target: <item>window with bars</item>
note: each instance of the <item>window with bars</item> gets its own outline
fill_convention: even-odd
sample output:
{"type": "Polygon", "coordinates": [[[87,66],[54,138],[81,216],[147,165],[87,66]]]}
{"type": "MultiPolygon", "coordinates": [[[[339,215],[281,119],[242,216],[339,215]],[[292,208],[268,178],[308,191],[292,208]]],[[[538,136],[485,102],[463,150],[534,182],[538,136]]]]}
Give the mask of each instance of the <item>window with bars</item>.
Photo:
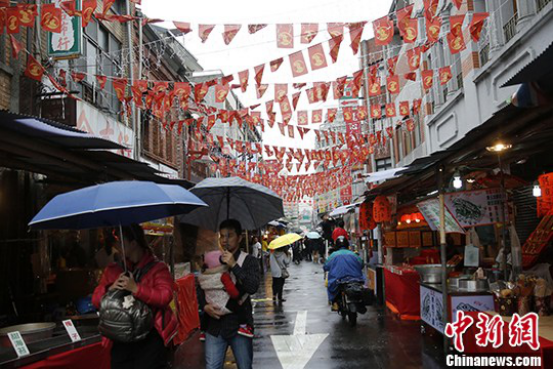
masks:
{"type": "Polygon", "coordinates": [[[98,107],[103,111],[112,115],[117,119],[120,115],[121,105],[115,93],[111,80],[107,82],[104,89],[101,89],[96,79],[95,75],[103,75],[112,77],[121,75],[121,43],[108,30],[103,27],[96,21],[92,19],[84,31],[84,38],[83,57],[75,61],[76,70],[86,73],[86,77],[80,85],[84,100],[90,102],[98,107]]]}

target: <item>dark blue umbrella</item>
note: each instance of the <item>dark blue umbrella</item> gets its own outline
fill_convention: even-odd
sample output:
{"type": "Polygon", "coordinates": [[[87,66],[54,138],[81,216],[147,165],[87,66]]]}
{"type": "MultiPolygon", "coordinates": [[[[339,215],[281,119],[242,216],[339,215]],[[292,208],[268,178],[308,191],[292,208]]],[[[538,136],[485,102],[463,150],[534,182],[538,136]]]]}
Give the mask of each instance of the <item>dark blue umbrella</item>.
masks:
{"type": "Polygon", "coordinates": [[[56,196],[42,208],[29,224],[32,229],[85,229],[112,226],[123,226],[187,213],[199,207],[204,207],[208,205],[195,195],[180,186],[159,184],[153,182],[137,181],[117,181],[88,187],[56,196]]]}
{"type": "Polygon", "coordinates": [[[221,221],[228,219],[235,219],[239,221],[244,229],[249,230],[258,229],[269,221],[280,218],[284,216],[282,199],[273,191],[261,185],[249,182],[238,177],[230,177],[226,178],[206,178],[190,190],[210,206],[200,209],[179,217],[181,223],[185,223],[212,230],[217,231],[221,221]]]}

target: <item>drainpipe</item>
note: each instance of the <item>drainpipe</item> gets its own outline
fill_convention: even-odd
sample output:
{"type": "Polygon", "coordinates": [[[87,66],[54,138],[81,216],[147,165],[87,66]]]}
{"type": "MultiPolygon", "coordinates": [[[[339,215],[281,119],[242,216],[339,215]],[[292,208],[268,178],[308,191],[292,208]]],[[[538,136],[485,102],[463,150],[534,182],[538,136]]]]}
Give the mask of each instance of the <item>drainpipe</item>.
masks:
{"type": "MultiPolygon", "coordinates": [[[[140,133],[136,117],[136,107],[134,103],[132,104],[131,121],[131,126],[135,134],[134,153],[133,158],[138,161],[140,160],[141,147],[140,149],[140,133]]],[[[129,53],[129,62],[128,77],[131,84],[134,79],[133,64],[133,57],[134,53],[133,51],[132,28],[132,22],[126,22],[126,30],[128,43],[129,53]]],[[[130,0],[125,1],[126,10],[126,14],[131,15],[130,0]]]]}

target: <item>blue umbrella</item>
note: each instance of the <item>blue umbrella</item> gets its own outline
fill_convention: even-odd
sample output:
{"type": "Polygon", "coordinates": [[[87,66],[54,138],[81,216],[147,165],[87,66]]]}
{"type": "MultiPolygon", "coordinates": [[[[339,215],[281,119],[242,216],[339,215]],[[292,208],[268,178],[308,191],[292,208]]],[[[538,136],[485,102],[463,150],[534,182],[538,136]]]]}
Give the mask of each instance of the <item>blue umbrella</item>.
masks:
{"type": "Polygon", "coordinates": [[[312,231],[308,233],[307,233],[306,237],[310,239],[317,239],[321,238],[321,236],[318,232],[312,231]]]}
{"type": "Polygon", "coordinates": [[[187,213],[199,207],[207,207],[205,203],[192,193],[177,185],[166,185],[143,181],[117,181],[88,187],[56,196],[42,208],[29,224],[32,229],[85,229],[112,226],[123,226],[187,213]]]}

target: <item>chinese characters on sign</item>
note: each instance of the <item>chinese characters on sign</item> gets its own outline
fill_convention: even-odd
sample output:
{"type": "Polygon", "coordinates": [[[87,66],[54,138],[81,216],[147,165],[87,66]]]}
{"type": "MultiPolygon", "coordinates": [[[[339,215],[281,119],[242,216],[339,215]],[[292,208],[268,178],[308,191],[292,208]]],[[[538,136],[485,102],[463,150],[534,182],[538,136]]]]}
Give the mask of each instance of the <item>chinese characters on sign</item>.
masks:
{"type": "Polygon", "coordinates": [[[73,320],[63,320],[62,323],[68,334],[72,342],[80,341],[82,339],[81,338],[74,325],[72,321],[73,320]]]}
{"type": "MultiPolygon", "coordinates": [[[[61,11],[61,32],[57,33],[47,32],[48,42],[48,55],[62,59],[67,58],[77,57],[81,55],[82,35],[81,17],[68,15],[66,11],[61,11]]],[[[55,4],[57,8],[61,7],[62,0],[54,0],[51,4],[55,4]]],[[[80,10],[82,1],[78,0],[76,5],[80,10]]]]}
{"type": "Polygon", "coordinates": [[[30,352],[19,331],[14,331],[16,332],[12,332],[8,333],[8,337],[18,357],[20,357],[25,356],[30,354],[30,352]]]}
{"type": "MultiPolygon", "coordinates": [[[[509,346],[518,347],[527,344],[532,350],[539,350],[538,327],[538,315],[535,313],[529,313],[523,316],[516,313],[513,315],[508,327],[509,346]]],[[[501,316],[492,316],[480,312],[478,315],[478,321],[476,325],[478,332],[475,337],[477,346],[485,347],[491,342],[493,348],[497,348],[503,345],[503,328],[505,323],[501,316]]],[[[463,335],[475,322],[472,316],[468,315],[463,311],[457,311],[457,320],[453,323],[447,323],[445,331],[446,336],[453,339],[455,349],[460,352],[464,352],[463,335]]]]}

